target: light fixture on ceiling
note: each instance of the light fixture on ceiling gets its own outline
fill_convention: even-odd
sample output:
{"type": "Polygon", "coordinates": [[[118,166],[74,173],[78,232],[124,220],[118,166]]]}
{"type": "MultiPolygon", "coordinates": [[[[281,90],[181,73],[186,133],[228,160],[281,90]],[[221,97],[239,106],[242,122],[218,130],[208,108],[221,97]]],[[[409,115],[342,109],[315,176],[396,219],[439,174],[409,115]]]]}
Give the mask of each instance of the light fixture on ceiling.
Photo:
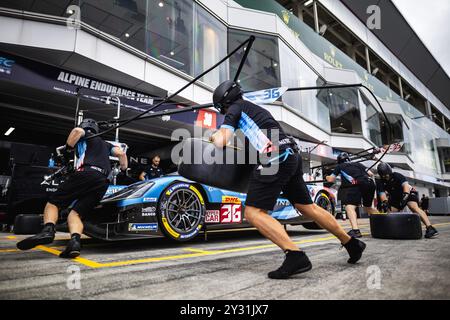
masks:
{"type": "Polygon", "coordinates": [[[125,37],[128,38],[130,37],[130,34],[129,33],[125,33],[125,37]]]}
{"type": "Polygon", "coordinates": [[[313,4],[313,0],[309,0],[305,2],[304,5],[306,7],[308,7],[313,4]]]}
{"type": "Polygon", "coordinates": [[[158,5],[160,8],[164,7],[164,2],[162,1],[161,0],[158,4],[158,5]]]}
{"type": "Polygon", "coordinates": [[[10,127],[4,134],[5,136],[9,136],[15,129],[14,127],[10,127]]]}
{"type": "Polygon", "coordinates": [[[319,34],[323,36],[327,30],[328,26],[325,24],[321,26],[319,30],[319,34]]]}
{"type": "Polygon", "coordinates": [[[75,12],[71,9],[69,9],[68,11],[67,9],[67,14],[71,15],[75,12]]]}
{"type": "Polygon", "coordinates": [[[411,96],[410,94],[407,94],[404,99],[404,100],[408,100],[411,96]]]}
{"type": "Polygon", "coordinates": [[[374,76],[378,73],[379,69],[377,66],[376,68],[372,70],[372,75],[374,75],[374,76]]]}
{"type": "Polygon", "coordinates": [[[170,54],[172,56],[176,55],[175,54],[174,51],[171,51],[170,54]]]}

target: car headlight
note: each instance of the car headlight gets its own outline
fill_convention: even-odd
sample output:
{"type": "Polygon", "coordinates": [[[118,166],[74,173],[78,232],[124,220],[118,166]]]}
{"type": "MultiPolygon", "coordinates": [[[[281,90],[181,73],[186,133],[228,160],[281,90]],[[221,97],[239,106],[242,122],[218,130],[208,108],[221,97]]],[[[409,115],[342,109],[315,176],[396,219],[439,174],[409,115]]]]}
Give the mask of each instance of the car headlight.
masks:
{"type": "Polygon", "coordinates": [[[146,183],[141,183],[135,184],[123,189],[104,198],[103,201],[112,201],[130,199],[134,199],[142,197],[154,184],[154,182],[144,182],[146,183]]]}

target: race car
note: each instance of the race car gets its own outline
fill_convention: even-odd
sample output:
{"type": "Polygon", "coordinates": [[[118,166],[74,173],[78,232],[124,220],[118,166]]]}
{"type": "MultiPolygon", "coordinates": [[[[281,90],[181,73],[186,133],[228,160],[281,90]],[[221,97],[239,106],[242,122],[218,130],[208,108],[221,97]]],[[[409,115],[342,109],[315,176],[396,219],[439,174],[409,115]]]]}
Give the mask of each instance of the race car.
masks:
{"type": "MultiPolygon", "coordinates": [[[[138,182],[129,186],[110,186],[99,206],[84,220],[85,226],[84,233],[91,237],[104,240],[119,240],[164,237],[181,242],[191,240],[203,232],[231,228],[241,228],[250,227],[244,216],[246,194],[220,189],[188,180],[176,174],[150,180],[138,182]]],[[[320,227],[303,216],[281,195],[270,215],[275,218],[283,224],[302,225],[309,229],[319,229],[320,227]]],[[[336,196],[336,190],[310,185],[308,189],[314,202],[335,216],[336,196]]]]}

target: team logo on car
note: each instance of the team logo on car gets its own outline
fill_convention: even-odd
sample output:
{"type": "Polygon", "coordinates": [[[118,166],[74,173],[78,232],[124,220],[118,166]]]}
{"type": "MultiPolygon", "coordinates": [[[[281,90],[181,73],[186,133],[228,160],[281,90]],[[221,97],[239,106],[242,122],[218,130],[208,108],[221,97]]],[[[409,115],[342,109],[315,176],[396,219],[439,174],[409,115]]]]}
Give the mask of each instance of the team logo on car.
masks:
{"type": "Polygon", "coordinates": [[[158,224],[156,223],[130,223],[129,226],[129,231],[157,231],[158,227],[158,224]]]}
{"type": "Polygon", "coordinates": [[[229,203],[234,204],[240,204],[241,202],[240,198],[239,197],[229,196],[222,196],[222,203],[226,203],[229,204],[229,203]]]}
{"type": "Polygon", "coordinates": [[[155,216],[156,214],[156,207],[152,207],[154,206],[150,207],[147,207],[142,209],[142,217],[144,217],[155,216]]]}
{"type": "Polygon", "coordinates": [[[220,221],[220,210],[206,210],[205,219],[205,223],[219,223],[220,221]]]}

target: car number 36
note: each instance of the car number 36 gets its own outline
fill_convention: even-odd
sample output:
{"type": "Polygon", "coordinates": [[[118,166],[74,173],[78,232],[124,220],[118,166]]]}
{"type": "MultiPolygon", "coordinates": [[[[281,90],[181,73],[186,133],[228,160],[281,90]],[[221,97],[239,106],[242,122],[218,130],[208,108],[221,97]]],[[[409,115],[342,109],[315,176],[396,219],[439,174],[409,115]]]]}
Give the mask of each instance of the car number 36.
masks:
{"type": "Polygon", "coordinates": [[[242,219],[241,208],[241,204],[224,204],[221,206],[220,213],[220,222],[223,223],[241,223],[242,219]]]}

